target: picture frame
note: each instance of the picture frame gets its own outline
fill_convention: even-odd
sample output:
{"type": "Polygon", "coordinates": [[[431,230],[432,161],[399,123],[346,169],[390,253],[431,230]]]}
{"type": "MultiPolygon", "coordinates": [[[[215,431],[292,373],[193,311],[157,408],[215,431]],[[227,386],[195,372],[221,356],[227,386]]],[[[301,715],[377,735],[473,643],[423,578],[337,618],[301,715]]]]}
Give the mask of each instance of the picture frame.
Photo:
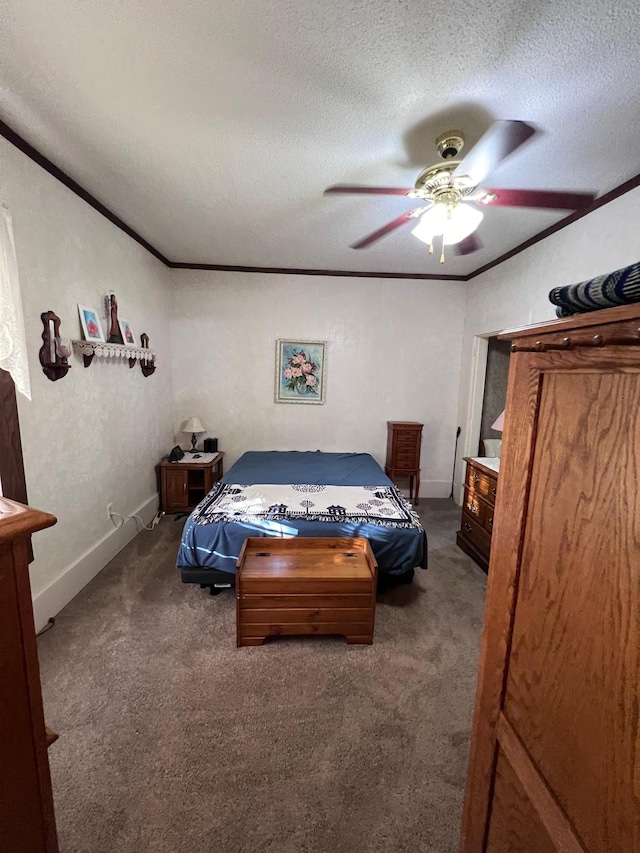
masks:
{"type": "Polygon", "coordinates": [[[105,336],[100,322],[98,313],[94,308],[78,303],[78,308],[81,325],[85,342],[86,341],[106,343],[105,336]]]}
{"type": "Polygon", "coordinates": [[[277,339],[276,344],[275,392],[275,402],[318,405],[324,404],[326,391],[326,357],[327,345],[326,341],[305,341],[294,339],[277,339]]]}
{"type": "Polygon", "coordinates": [[[123,318],[118,318],[118,321],[123,343],[130,346],[136,346],[136,339],[129,321],[123,318]]]}

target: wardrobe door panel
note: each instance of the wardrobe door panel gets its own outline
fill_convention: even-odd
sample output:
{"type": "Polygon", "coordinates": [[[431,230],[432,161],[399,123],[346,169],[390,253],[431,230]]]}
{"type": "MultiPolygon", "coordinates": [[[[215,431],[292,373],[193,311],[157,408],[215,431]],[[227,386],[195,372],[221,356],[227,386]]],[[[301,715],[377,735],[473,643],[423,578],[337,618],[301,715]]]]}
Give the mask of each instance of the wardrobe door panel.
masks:
{"type": "Polygon", "coordinates": [[[500,750],[496,769],[494,794],[492,804],[488,841],[486,849],[487,853],[528,853],[534,849],[537,853],[556,853],[556,848],[530,800],[524,787],[502,751],[500,750]]]}
{"type": "Polygon", "coordinates": [[[555,370],[542,371],[539,398],[539,409],[504,703],[505,716],[589,853],[640,850],[640,749],[638,724],[640,655],[639,633],[640,591],[640,359],[628,351],[615,369],[597,361],[584,371],[577,356],[554,356],[555,370]]]}
{"type": "Polygon", "coordinates": [[[518,587],[519,566],[528,495],[528,478],[535,441],[541,375],[532,362],[537,357],[533,352],[514,353],[511,362],[506,410],[506,421],[500,466],[500,487],[497,495],[492,539],[490,571],[488,580],[478,681],[460,844],[460,853],[485,853],[488,816],[490,812],[495,768],[497,727],[504,698],[504,680],[509,654],[513,615],[518,587]],[[509,422],[517,424],[517,428],[509,429],[509,422]]]}

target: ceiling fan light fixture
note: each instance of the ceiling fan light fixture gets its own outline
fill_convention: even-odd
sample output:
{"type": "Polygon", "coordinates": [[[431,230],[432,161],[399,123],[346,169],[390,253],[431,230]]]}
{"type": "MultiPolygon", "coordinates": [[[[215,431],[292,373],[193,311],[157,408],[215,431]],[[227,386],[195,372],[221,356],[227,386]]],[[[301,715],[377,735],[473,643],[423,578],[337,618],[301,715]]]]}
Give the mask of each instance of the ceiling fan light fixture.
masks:
{"type": "Polygon", "coordinates": [[[421,216],[418,223],[411,233],[427,244],[432,245],[435,236],[443,235],[443,245],[452,245],[462,241],[476,230],[483,218],[483,213],[479,210],[463,204],[452,205],[436,204],[421,216]]]}

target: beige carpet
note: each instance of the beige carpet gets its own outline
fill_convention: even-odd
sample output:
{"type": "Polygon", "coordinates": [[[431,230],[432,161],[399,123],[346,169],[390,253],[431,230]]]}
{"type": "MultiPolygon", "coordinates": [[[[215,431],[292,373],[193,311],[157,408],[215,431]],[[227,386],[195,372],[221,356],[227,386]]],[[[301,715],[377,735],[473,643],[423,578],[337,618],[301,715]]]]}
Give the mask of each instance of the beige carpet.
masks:
{"type": "Polygon", "coordinates": [[[421,511],[430,541],[430,570],[417,572],[415,585],[398,588],[379,598],[374,646],[348,646],[340,638],[280,639],[259,647],[235,648],[235,601],[230,593],[213,598],[198,587],[183,585],[173,565],[182,523],[166,517],[155,531],[141,533],[59,616],[55,627],[38,639],[47,723],[61,734],[50,753],[61,853],[372,853],[454,853],[458,838],[486,575],[454,545],[460,512],[449,501],[427,501],[421,511]]]}

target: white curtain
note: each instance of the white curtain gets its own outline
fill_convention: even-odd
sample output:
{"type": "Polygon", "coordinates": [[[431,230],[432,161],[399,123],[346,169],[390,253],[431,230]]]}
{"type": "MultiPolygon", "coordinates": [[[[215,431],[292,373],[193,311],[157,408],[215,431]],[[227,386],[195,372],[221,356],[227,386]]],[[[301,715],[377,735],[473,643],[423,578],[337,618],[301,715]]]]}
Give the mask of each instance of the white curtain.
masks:
{"type": "Polygon", "coordinates": [[[12,219],[8,207],[1,203],[0,208],[0,368],[10,373],[18,391],[31,400],[31,394],[25,333],[12,219]]]}

